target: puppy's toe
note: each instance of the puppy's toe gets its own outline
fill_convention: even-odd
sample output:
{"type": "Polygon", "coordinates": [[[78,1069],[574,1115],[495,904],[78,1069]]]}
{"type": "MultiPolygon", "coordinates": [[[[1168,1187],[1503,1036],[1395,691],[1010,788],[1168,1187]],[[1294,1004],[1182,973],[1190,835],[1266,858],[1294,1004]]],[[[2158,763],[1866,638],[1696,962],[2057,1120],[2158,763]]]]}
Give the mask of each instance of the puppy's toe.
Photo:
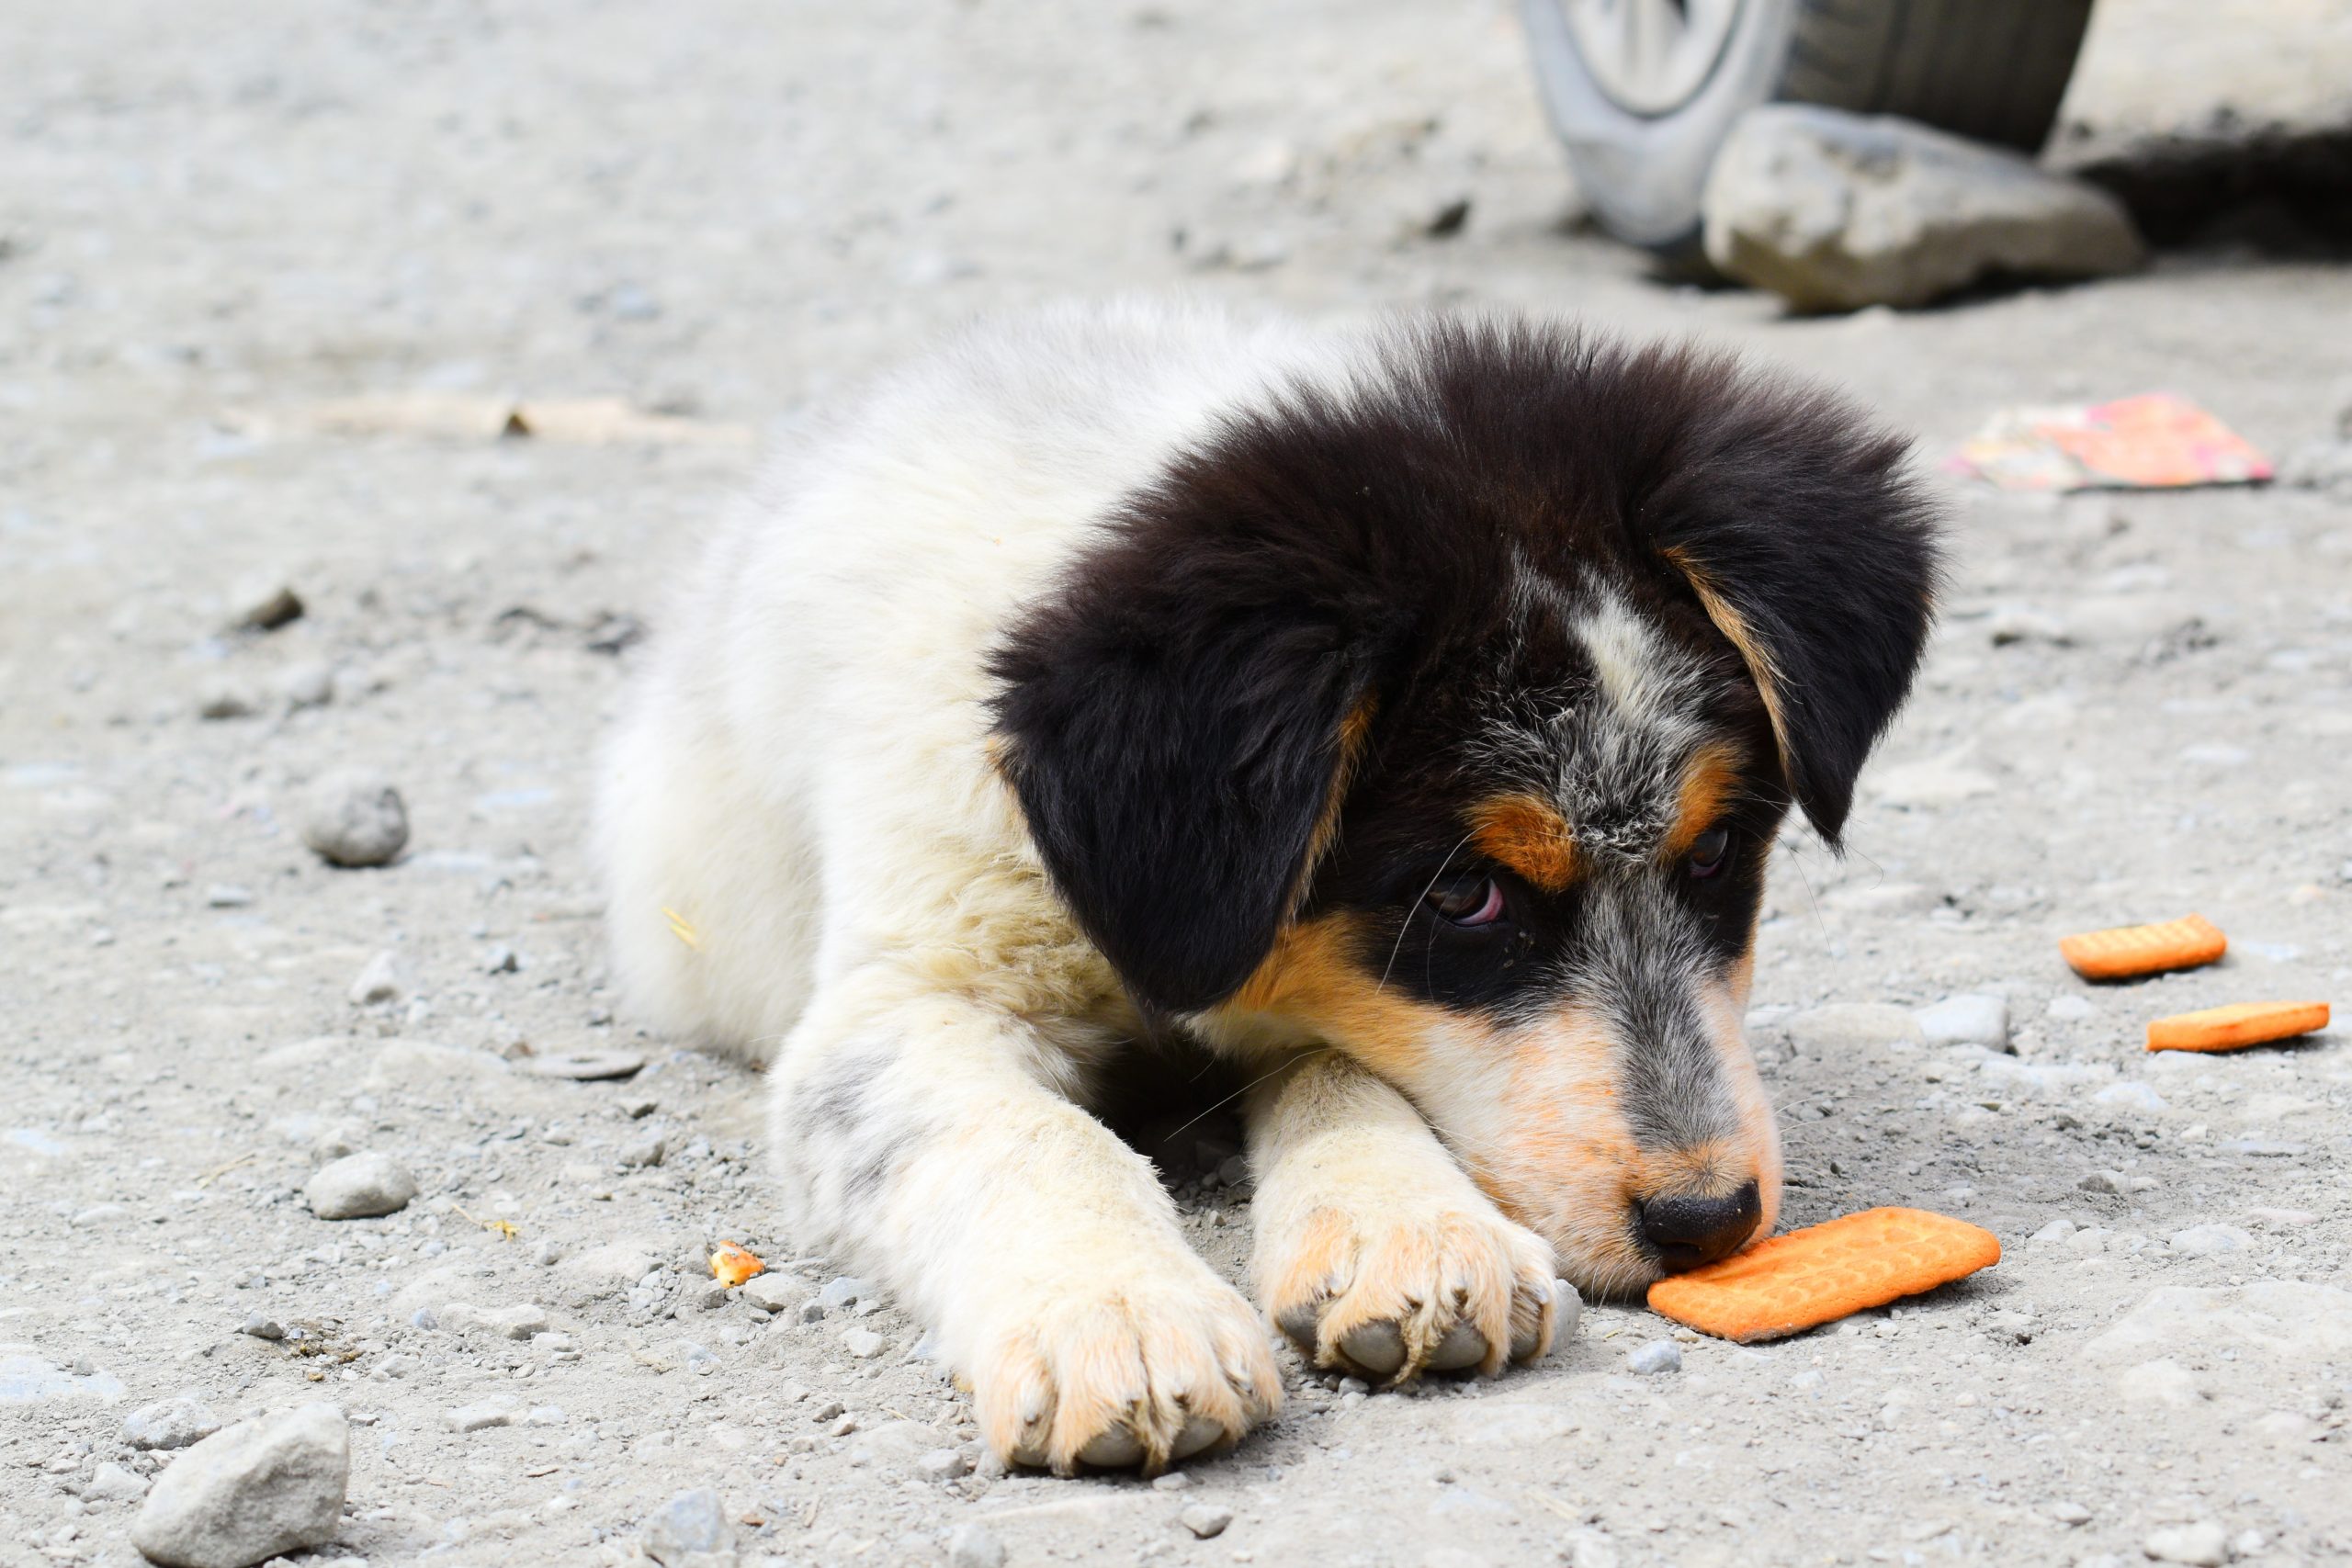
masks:
{"type": "Polygon", "coordinates": [[[1315,1363],[1393,1384],[1425,1371],[1499,1371],[1507,1359],[1529,1359],[1549,1346],[1553,1297],[1550,1251],[1538,1237],[1497,1214],[1436,1204],[1358,1215],[1329,1207],[1314,1214],[1296,1236],[1278,1238],[1262,1251],[1288,1255],[1273,1276],[1270,1305],[1276,1323],[1315,1363]]]}
{"type": "Polygon", "coordinates": [[[1280,1404],[1280,1383],[1261,1320],[1239,1296],[1190,1258],[1154,1279],[1143,1272],[1121,1283],[1075,1291],[1037,1309],[1030,1320],[1004,1336],[989,1363],[973,1379],[983,1429],[996,1451],[1011,1463],[1072,1473],[1081,1467],[1159,1471],[1167,1464],[1233,1440],[1272,1415],[1280,1404]]]}
{"type": "MultiPolygon", "coordinates": [[[[1339,1337],[1336,1343],[1340,1355],[1354,1366],[1382,1380],[1398,1373],[1408,1359],[1408,1349],[1401,1328],[1395,1321],[1375,1321],[1362,1325],[1339,1337]]],[[[1306,1339],[1306,1348],[1311,1352],[1316,1348],[1312,1334],[1306,1339]]]]}
{"type": "Polygon", "coordinates": [[[1456,1321],[1431,1352],[1426,1363],[1426,1370],[1432,1371],[1452,1371],[1479,1365],[1487,1359],[1488,1348],[1484,1336],[1469,1322],[1456,1321]]]}

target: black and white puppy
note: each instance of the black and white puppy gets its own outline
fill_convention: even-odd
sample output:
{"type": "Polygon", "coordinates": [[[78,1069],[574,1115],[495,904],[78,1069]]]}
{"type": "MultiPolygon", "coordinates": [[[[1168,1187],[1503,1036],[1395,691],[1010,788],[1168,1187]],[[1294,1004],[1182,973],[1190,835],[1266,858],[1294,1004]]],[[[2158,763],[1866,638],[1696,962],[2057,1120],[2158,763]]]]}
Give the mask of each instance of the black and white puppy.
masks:
{"type": "Polygon", "coordinates": [[[1244,1065],[1258,1302],[1319,1363],[1391,1379],[1469,1364],[1489,1373],[1549,1346],[1555,1278],[1613,1293],[1724,1255],[1773,1226],[1781,1170],[1773,1117],[1741,1032],[1767,850],[1792,803],[1834,844],[1866,755],[1905,694],[1929,624],[1937,559],[1931,511],[1904,474],[1905,445],[1833,397],[1683,348],[1632,347],[1534,321],[1440,320],[1340,333],[1136,304],[995,325],[884,383],[854,414],[799,444],[710,547],[609,753],[600,827],[619,968],[649,1020],[769,1067],[773,1144],[801,1235],[883,1281],[935,1331],[996,1450],[1017,1463],[1159,1465],[1246,1432],[1280,1397],[1264,1318],[1188,1248],[1153,1168],[1090,1112],[1142,1039],[1179,1036],[1244,1065]]]}

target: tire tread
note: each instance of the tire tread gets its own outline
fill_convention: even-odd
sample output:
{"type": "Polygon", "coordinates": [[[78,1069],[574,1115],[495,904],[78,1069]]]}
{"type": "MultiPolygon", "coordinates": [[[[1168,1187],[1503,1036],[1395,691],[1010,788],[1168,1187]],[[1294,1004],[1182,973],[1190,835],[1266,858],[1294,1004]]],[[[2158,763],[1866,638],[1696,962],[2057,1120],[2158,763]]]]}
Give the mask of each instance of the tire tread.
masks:
{"type": "Polygon", "coordinates": [[[1775,98],[1871,113],[1898,115],[1960,134],[2030,151],[2040,148],[2053,124],[2088,18],[2091,0],[1793,0],[1793,34],[1775,98]]]}

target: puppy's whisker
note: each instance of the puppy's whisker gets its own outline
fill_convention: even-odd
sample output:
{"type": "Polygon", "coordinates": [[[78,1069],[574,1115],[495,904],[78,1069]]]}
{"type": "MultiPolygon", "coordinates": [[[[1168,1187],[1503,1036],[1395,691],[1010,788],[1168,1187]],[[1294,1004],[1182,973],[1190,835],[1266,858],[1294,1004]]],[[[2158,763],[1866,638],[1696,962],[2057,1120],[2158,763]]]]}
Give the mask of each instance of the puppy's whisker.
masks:
{"type": "Polygon", "coordinates": [[[1453,857],[1476,832],[1475,828],[1452,847],[1429,882],[1408,908],[1399,928],[1390,953],[1375,989],[1375,994],[1385,989],[1414,913],[1444,874],[1453,857]]]}
{"type": "Polygon", "coordinates": [[[1203,1110],[1164,1136],[1170,1138],[1176,1137],[1202,1120],[1243,1096],[1259,1085],[1285,1071],[1322,1055],[1330,1054],[1336,1047],[1323,1046],[1285,1060],[1203,1110]]]}

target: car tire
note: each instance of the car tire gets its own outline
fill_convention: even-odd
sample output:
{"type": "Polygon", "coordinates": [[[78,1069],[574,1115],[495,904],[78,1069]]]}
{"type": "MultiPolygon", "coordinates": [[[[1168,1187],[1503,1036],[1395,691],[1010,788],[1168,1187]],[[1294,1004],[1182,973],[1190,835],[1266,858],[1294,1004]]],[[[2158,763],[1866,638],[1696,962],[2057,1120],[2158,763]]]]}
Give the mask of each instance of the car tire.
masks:
{"type": "Polygon", "coordinates": [[[1687,265],[1698,262],[1701,193],[1716,151],[1742,112],[1764,102],[1790,101],[1903,117],[1979,140],[2030,151],[2040,147],[2054,120],[2088,19],[2091,0],[1524,0],[1525,18],[1539,88],[1582,191],[1604,229],[1623,239],[1687,265]]]}

